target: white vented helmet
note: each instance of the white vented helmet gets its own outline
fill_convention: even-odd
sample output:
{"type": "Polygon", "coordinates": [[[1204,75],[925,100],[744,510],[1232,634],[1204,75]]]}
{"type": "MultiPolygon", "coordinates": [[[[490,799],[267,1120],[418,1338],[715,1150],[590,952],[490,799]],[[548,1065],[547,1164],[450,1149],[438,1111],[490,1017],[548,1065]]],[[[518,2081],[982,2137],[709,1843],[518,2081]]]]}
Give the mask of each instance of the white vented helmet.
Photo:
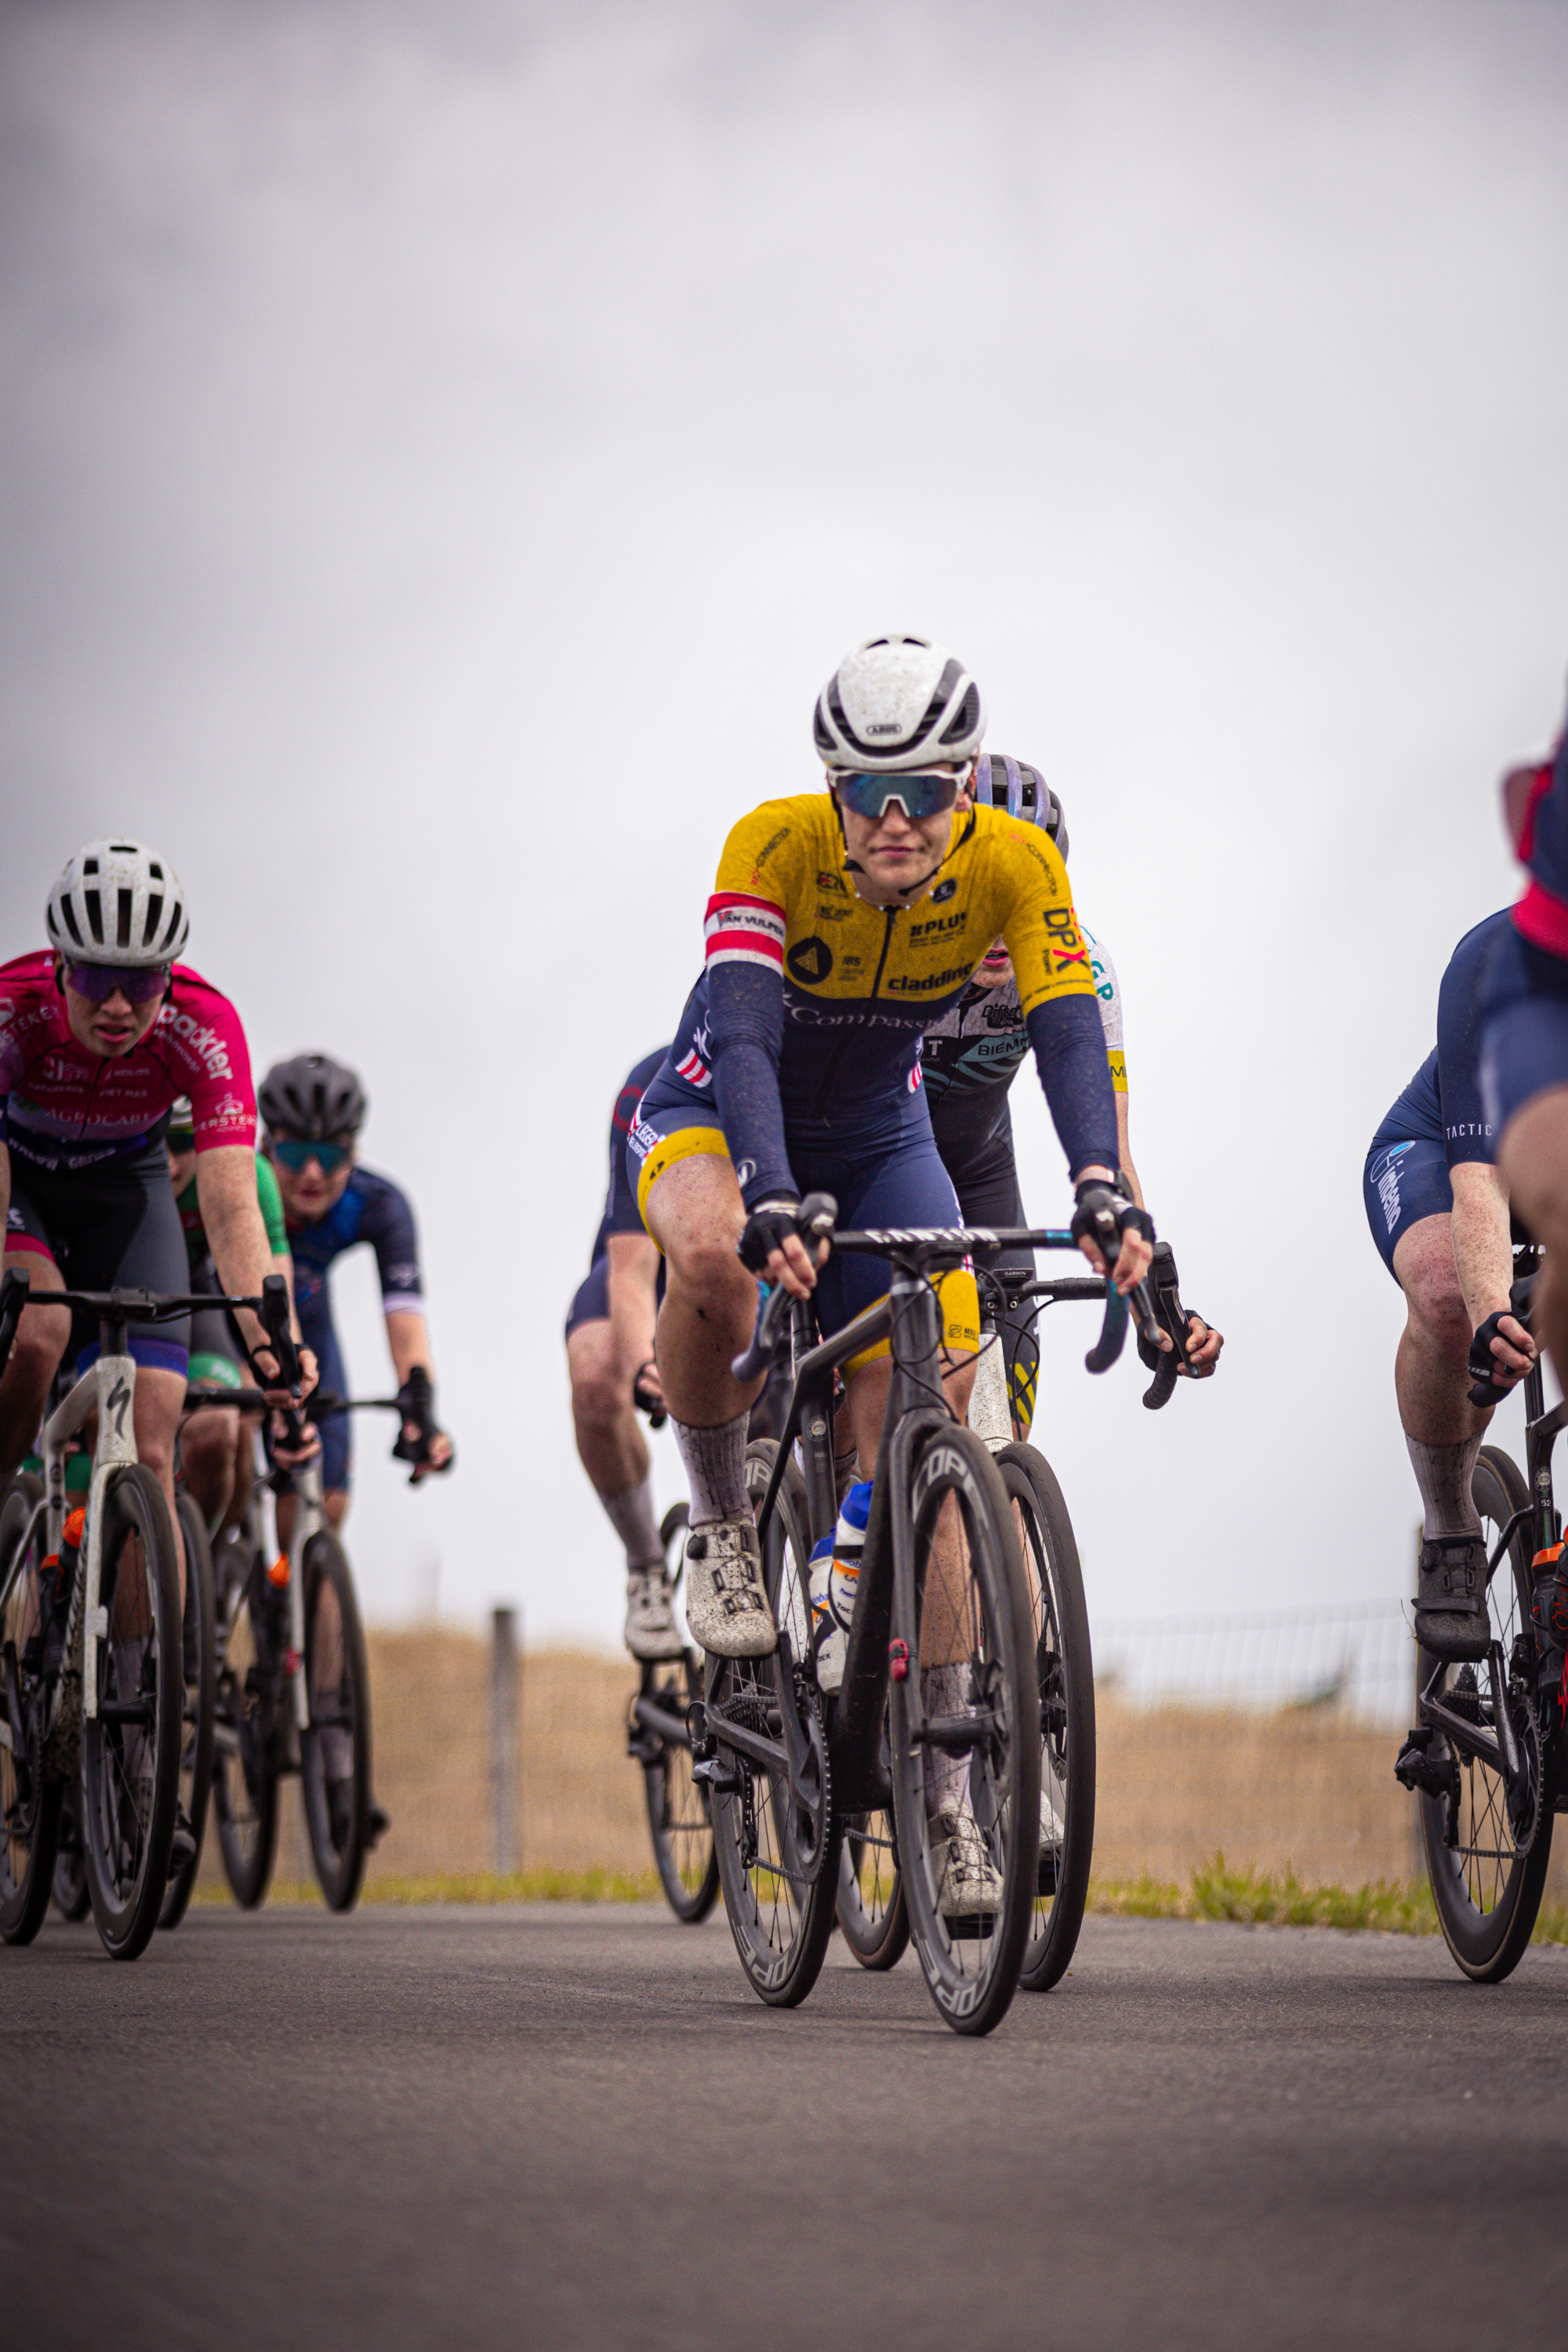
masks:
{"type": "Polygon", "coordinates": [[[966,762],[977,751],[984,731],[985,715],[980,691],[963,663],[944,646],[928,638],[893,632],[864,642],[844,659],[817,698],[813,732],[818,754],[829,767],[879,772],[909,771],[931,762],[966,762]]]}
{"type": "Polygon", "coordinates": [[[173,870],[156,851],[142,844],[99,838],[83,845],[67,864],[49,894],[46,925],[50,943],[66,956],[89,962],[146,968],[172,962],[185,946],[189,929],[184,890],[173,870]]]}

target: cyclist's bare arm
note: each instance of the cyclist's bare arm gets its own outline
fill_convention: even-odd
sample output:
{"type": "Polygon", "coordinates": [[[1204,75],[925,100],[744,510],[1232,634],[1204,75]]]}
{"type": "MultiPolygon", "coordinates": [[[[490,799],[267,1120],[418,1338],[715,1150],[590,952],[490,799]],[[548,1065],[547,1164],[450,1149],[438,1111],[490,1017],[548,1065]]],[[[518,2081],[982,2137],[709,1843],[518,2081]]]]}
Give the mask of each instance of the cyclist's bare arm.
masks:
{"type": "MultiPolygon", "coordinates": [[[[197,1153],[195,1169],[199,1212],[220,1281],[231,1295],[258,1295],[266,1277],[276,1270],[257,1195],[255,1153],[249,1145],[218,1146],[197,1153]]],[[[272,1360],[261,1322],[251,1309],[237,1309],[237,1319],[248,1349],[265,1363],[272,1360]]],[[[317,1373],[313,1355],[301,1349],[302,1389],[307,1392],[316,1385],[317,1373]]]]}
{"type": "Polygon", "coordinates": [[[1450,1234],[1455,1267],[1473,1332],[1493,1313],[1503,1317],[1492,1353],[1499,1368],[1514,1376],[1522,1376],[1534,1360],[1534,1344],[1523,1326],[1508,1311],[1513,1272],[1509,1196],[1496,1169],[1485,1161],[1458,1161],[1448,1170],[1453,1197],[1450,1234]]]}

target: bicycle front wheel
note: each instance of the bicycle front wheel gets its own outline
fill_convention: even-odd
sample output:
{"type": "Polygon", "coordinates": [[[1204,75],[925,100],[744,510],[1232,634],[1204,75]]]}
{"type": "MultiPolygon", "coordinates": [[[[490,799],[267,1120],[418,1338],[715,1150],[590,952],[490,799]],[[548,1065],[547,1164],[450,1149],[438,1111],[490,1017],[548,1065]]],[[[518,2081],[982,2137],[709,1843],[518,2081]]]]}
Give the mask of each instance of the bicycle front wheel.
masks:
{"type": "Polygon", "coordinates": [[[257,1907],[265,1896],[275,1862],[279,1811],[275,1709],[280,1677],[268,1629],[270,1592],[260,1551],[236,1531],[221,1540],[215,1567],[217,1648],[212,1798],[225,1873],[236,1900],[242,1908],[257,1907]]]}
{"type": "Polygon", "coordinates": [[[1047,1991],[1060,1980],[1073,1955],[1084,1916],[1092,1857],[1095,1813],[1096,1733],[1090,1638],[1081,1570],[1071,1523],[1058,1484],[1044,1457],[1030,1444],[1011,1444],[998,1453],[995,1463],[1013,1506],[1030,1608],[1041,1723],[1041,1786],[1037,1874],[1033,1914],[1019,1980],[1026,1990],[1047,1991]]]}
{"type": "Polygon", "coordinates": [[[0,1502],[0,1577],[16,1571],[0,1627],[5,1677],[0,1697],[0,1937],[9,1944],[27,1944],[37,1936],[47,1908],[55,1867],[63,1783],[45,1773],[44,1738],[47,1694],[43,1676],[39,1637],[39,1574],[47,1546],[40,1480],[19,1471],[6,1483],[0,1502]]]}
{"type": "MultiPolygon", "coordinates": [[[[1445,1665],[1436,1696],[1490,1730],[1499,1703],[1509,1706],[1514,1727],[1539,1775],[1532,1821],[1520,1837],[1509,1816],[1502,1780],[1484,1761],[1457,1755],[1447,1741],[1435,1738],[1430,1754],[1454,1765],[1449,1795],[1420,1797],[1423,1843],[1439,1926],[1458,1967],[1474,1981],[1500,1982],[1519,1964],[1534,1929],[1550,1859],[1554,1790],[1544,1769],[1534,1716],[1531,1537],[1529,1521],[1516,1530],[1489,1582],[1488,1598],[1492,1633],[1510,1660],[1517,1635],[1526,1636],[1531,1682],[1500,1696],[1492,1691],[1489,1668],[1465,1664],[1445,1665]]],[[[1531,1500],[1525,1480],[1508,1454],[1489,1444],[1480,1451],[1472,1480],[1472,1497],[1480,1515],[1489,1558],[1509,1518],[1531,1500]]],[[[1423,1689],[1436,1662],[1421,1653],[1423,1689]]]]}
{"type": "Polygon", "coordinates": [[[349,1910],[358,1898],[369,1849],[372,1802],[370,1695],[365,1645],[349,1564],[337,1537],[323,1529],[306,1545],[303,1564],[305,1607],[305,1666],[310,1720],[301,1743],[301,1784],[313,1864],[326,1903],[334,1911],[349,1910]]]}
{"type": "MultiPolygon", "coordinates": [[[[720,1746],[719,1763],[731,1786],[717,1790],[712,1800],[713,1835],[727,1916],[745,1975],[761,1999],[773,2006],[795,2006],[806,1998],[820,1970],[834,1921],[838,1875],[838,1838],[827,1783],[826,1741],[814,1685],[786,1674],[780,1654],[756,1660],[716,1660],[708,1701],[710,1719],[726,1717],[766,1737],[779,1738],[784,1709],[794,1711],[810,1743],[818,1803],[810,1815],[797,1802],[784,1777],[720,1746]]],[[[809,1657],[808,1548],[795,1481],[786,1475],[766,1537],[763,1565],[770,1602],[797,1661],[809,1657]]],[[[773,1440],[758,1440],[748,1446],[745,1476],[753,1508],[760,1503],[779,1449],[773,1440]]]]}
{"type": "Polygon", "coordinates": [[[142,1952],[157,1924],[166,1890],[178,1801],[184,1693],[178,1577],[173,1520],[162,1488],[151,1469],[137,1463],[116,1471],[107,1491],[101,1536],[99,1630],[88,1627],[85,1637],[94,1653],[98,1712],[82,1723],[81,1797],[84,1852],[92,1907],[100,1939],[112,1957],[129,1960],[142,1952]]]}
{"type": "Polygon", "coordinates": [[[170,1880],[160,1915],[160,1927],[166,1929],[178,1926],[188,1906],[198,1873],[212,1782],[216,1699],[215,1608],[213,1563],[205,1524],[190,1496],[182,1489],[175,1495],[178,1523],[184,1542],[185,1588],[182,1631],[182,1667],[184,1689],[180,1776],[180,1801],[194,1837],[195,1852],[170,1880]]]}
{"type": "MultiPolygon", "coordinates": [[[[692,1780],[689,1741],[644,1732],[639,1752],[643,1765],[645,1800],[656,1864],[665,1895],[677,1917],[686,1924],[698,1924],[708,1916],[719,1894],[719,1876],[711,1822],[704,1792],[692,1780]]],[[[642,1669],[640,1695],[684,1723],[689,1706],[701,1696],[701,1669],[696,1655],[689,1650],[681,1659],[647,1664],[642,1669]]],[[[668,1509],[659,1529],[674,1582],[678,1581],[689,1507],[679,1502],[668,1509]]]]}
{"type": "Polygon", "coordinates": [[[891,1782],[903,1890],[913,1940],[937,2011],[954,2031],[973,2036],[993,2031],[1011,2004],[1030,1929],[1039,1874],[1040,1715],[1030,1616],[1010,1496],[986,1447],[972,1432],[957,1426],[931,1428],[918,1440],[911,1465],[912,1560],[894,1563],[893,1657],[903,1643],[908,1673],[889,1686],[891,1782]]]}

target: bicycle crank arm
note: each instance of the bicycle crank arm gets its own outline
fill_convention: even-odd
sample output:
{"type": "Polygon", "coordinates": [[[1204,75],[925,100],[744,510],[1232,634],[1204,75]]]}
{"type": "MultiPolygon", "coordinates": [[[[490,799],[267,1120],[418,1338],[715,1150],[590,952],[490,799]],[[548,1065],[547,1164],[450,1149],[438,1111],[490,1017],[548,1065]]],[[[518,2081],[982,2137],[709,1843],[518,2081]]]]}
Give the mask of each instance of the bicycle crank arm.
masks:
{"type": "Polygon", "coordinates": [[[1420,1712],[1423,1722],[1442,1730],[1465,1760],[1481,1762],[1507,1782],[1507,1771],[1497,1742],[1469,1719],[1436,1699],[1426,1698],[1421,1701],[1420,1712]]]}
{"type": "Polygon", "coordinates": [[[1490,1646],[1489,1658],[1494,1716],[1497,1725],[1505,1781],[1510,1792],[1516,1788],[1523,1774],[1524,1767],[1508,1707],[1506,1670],[1500,1643],[1494,1639],[1490,1646]]]}
{"type": "Polygon", "coordinates": [[[661,1741],[689,1748],[691,1741],[686,1722],[682,1717],[658,1706],[652,1700],[639,1695],[632,1703],[631,1715],[632,1723],[657,1736],[661,1741]]]}
{"type": "Polygon", "coordinates": [[[987,1711],[957,1717],[928,1717],[921,1728],[911,1733],[911,1742],[926,1744],[951,1754],[967,1754],[979,1746],[987,1745],[1000,1734],[1002,1727],[995,1715],[987,1711]]]}

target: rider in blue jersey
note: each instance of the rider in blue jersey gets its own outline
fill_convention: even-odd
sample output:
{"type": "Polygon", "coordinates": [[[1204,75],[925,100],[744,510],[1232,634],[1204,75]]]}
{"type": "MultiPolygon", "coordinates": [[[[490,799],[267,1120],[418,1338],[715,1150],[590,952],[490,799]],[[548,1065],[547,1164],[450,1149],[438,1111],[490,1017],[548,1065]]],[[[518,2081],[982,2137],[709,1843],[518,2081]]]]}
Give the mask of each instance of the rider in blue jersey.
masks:
{"type": "Polygon", "coordinates": [[[1407,1321],[1395,1355],[1395,1388],[1402,1425],[1424,1506],[1415,1629],[1424,1646],[1439,1658],[1479,1660],[1489,1640],[1486,1549],[1470,1485],[1491,1410],[1470,1402],[1471,1383],[1488,1380],[1500,1401],[1533,1360],[1533,1342],[1509,1308],[1512,1265],[1508,1195],[1494,1167],[1494,1131],[1483,1103],[1480,1077],[1481,1004],[1489,970],[1510,927],[1506,910],[1491,915],[1463,936],[1449,961],[1437,994],[1436,1045],[1378,1126],[1363,1168],[1363,1199],[1374,1242],[1406,1300],[1407,1321]]]}
{"type": "Polygon", "coordinates": [[[645,1231],[626,1168],[626,1144],[645,1088],[665,1062],[667,1046],[639,1060],[622,1083],[608,1129],[608,1189],[586,1276],[574,1297],[565,1328],[575,1439],[580,1460],[626,1549],[628,1594],[623,1639],[633,1656],[648,1661],[679,1657],[683,1644],[671,1608],[670,1582],[652,1498],[649,1453],[636,1415],[637,1402],[662,1411],[663,1396],[654,1357],[655,1319],[662,1285],[658,1251],[645,1231]]]}
{"type": "MultiPolygon", "coordinates": [[[[413,1213],[404,1193],[390,1181],[357,1165],[355,1139],[368,1106],[360,1082],[351,1069],[314,1054],[273,1066],[257,1093],[268,1133],[268,1150],[283,1202],[300,1328],[319,1359],[322,1389],[345,1396],[349,1387],[331,1314],[328,1270],[342,1254],[363,1243],[376,1251],[390,1352],[405,1412],[402,1443],[413,1465],[413,1481],[451,1466],[452,1443],[439,1428],[426,1433],[414,1413],[411,1377],[420,1368],[434,1381],[413,1213]]],[[[341,1524],[348,1506],[352,1446],[348,1414],[337,1414],[321,1424],[326,1512],[333,1526],[341,1524]]]]}

